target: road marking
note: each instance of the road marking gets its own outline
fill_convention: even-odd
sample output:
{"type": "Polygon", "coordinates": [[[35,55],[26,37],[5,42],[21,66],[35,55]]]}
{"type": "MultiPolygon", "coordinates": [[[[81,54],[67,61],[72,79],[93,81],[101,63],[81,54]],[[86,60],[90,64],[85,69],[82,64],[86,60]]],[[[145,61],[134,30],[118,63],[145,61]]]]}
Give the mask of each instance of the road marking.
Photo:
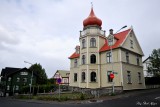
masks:
{"type": "Polygon", "coordinates": [[[156,97],[155,99],[160,99],[160,97],[156,97]]]}

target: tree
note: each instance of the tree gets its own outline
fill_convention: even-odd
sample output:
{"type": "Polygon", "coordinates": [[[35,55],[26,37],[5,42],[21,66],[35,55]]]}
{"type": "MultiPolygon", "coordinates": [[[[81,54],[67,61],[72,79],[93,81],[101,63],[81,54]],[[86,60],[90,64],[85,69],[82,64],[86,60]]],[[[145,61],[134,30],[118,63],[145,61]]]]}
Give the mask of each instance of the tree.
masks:
{"type": "Polygon", "coordinates": [[[47,84],[56,84],[56,80],[54,78],[50,78],[49,80],[48,78],[47,84]]]}
{"type": "Polygon", "coordinates": [[[151,55],[150,57],[150,61],[151,63],[149,67],[148,65],[148,71],[149,73],[153,73],[153,74],[155,77],[160,76],[160,48],[156,50],[156,49],[153,50],[151,55]]]}
{"type": "Polygon", "coordinates": [[[36,63],[36,64],[31,65],[31,67],[29,69],[34,72],[37,76],[37,84],[46,84],[47,82],[47,77],[44,67],[43,69],[41,65],[36,63]]]}

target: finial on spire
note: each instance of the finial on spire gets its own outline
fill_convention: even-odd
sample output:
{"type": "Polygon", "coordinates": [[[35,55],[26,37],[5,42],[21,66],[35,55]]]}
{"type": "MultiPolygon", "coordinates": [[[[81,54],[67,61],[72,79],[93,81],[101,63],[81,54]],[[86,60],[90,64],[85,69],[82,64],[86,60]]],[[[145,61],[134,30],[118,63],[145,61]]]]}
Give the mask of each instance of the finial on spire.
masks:
{"type": "Polygon", "coordinates": [[[91,8],[93,8],[93,2],[91,2],[91,8]]]}

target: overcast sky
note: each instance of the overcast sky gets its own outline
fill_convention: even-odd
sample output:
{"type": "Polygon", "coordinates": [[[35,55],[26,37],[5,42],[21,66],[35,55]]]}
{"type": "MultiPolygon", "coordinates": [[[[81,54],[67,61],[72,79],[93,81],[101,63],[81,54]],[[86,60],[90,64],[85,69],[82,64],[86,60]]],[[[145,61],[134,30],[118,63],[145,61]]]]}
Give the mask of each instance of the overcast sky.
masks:
{"type": "Polygon", "coordinates": [[[23,61],[27,61],[31,63],[40,63],[45,70],[49,78],[53,76],[56,70],[69,70],[70,66],[70,60],[67,58],[75,51],[74,49],[76,45],[79,45],[79,31],[83,29],[83,20],[88,17],[91,9],[91,2],[93,2],[94,11],[97,17],[102,20],[102,29],[106,31],[107,35],[110,28],[114,29],[115,32],[123,26],[127,24],[128,28],[132,25],[135,33],[145,55],[143,61],[153,51],[151,50],[160,48],[160,0],[0,0],[0,69],[7,67],[18,67],[22,68],[31,66],[23,61]]]}

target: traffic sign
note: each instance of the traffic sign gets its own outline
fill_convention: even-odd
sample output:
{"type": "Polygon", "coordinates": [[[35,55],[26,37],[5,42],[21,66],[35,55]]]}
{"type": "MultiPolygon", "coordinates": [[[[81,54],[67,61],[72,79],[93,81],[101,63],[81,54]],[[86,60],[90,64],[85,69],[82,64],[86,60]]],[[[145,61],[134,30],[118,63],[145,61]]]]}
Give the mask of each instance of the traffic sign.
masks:
{"type": "Polygon", "coordinates": [[[62,82],[61,78],[58,78],[57,81],[58,85],[59,84],[62,82]]]}
{"type": "Polygon", "coordinates": [[[112,72],[110,75],[111,80],[112,79],[114,78],[114,74],[112,72]]]}

